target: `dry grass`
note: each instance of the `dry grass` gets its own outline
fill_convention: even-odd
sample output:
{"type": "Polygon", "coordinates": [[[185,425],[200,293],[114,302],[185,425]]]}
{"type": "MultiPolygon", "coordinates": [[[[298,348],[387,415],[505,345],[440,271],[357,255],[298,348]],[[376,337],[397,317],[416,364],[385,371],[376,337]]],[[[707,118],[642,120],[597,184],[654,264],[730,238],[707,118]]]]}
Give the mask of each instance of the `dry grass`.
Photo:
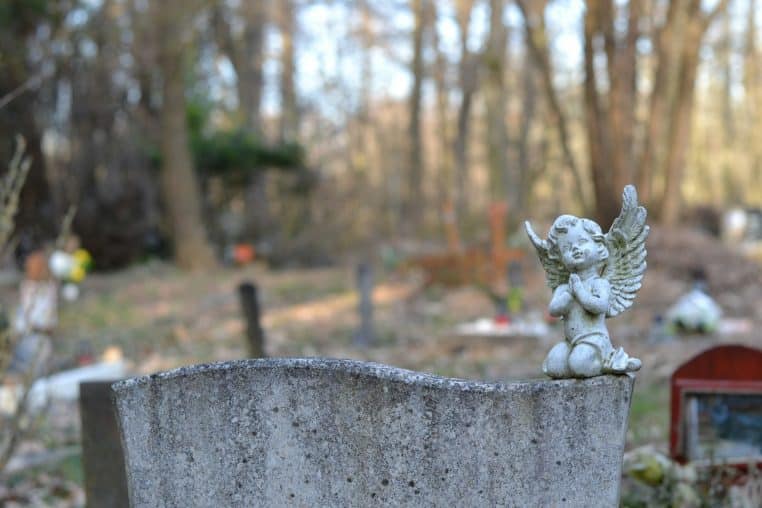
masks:
{"type": "MultiPolygon", "coordinates": [[[[246,353],[243,321],[240,312],[236,286],[244,281],[255,281],[259,287],[269,356],[318,356],[356,358],[453,377],[486,379],[499,381],[540,376],[540,364],[546,352],[563,335],[558,328],[546,340],[460,337],[452,331],[459,322],[492,315],[494,307],[484,292],[471,288],[448,289],[437,287],[423,288],[415,275],[376,274],[375,345],[366,349],[353,348],[352,337],[358,325],[353,267],[273,271],[258,265],[238,269],[226,268],[191,276],[159,261],[111,274],[98,274],[86,279],[80,301],[62,304],[59,328],[54,347],[59,363],[71,363],[81,350],[91,350],[96,356],[112,345],[121,347],[137,375],[188,364],[242,358],[246,353]]],[[[718,343],[731,342],[760,347],[759,339],[754,335],[684,337],[663,344],[648,344],[646,339],[653,312],[662,312],[670,300],[689,288],[691,282],[657,265],[648,272],[645,286],[633,310],[609,322],[613,341],[644,360],[632,404],[628,448],[650,443],[666,451],[669,410],[668,379],[675,367],[699,352],[718,343]]],[[[547,303],[547,289],[538,267],[526,276],[528,307],[541,311],[547,303]]],[[[760,329],[759,317],[752,314],[753,330],[760,329]]],[[[73,420],[56,417],[64,422],[73,420]]]]}

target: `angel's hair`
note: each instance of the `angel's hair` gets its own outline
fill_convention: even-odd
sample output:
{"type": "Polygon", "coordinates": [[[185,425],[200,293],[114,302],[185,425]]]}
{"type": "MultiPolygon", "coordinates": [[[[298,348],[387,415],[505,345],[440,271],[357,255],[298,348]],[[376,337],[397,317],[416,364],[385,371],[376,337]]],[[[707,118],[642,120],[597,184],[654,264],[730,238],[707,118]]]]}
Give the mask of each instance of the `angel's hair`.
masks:
{"type": "Polygon", "coordinates": [[[584,218],[579,218],[572,215],[566,214],[558,217],[554,222],[549,231],[547,240],[549,247],[549,253],[552,258],[557,259],[561,258],[558,246],[558,237],[568,232],[569,228],[575,226],[580,223],[584,231],[588,233],[595,242],[599,244],[601,256],[601,261],[605,260],[609,254],[607,246],[606,248],[605,238],[599,225],[594,221],[584,218]]]}

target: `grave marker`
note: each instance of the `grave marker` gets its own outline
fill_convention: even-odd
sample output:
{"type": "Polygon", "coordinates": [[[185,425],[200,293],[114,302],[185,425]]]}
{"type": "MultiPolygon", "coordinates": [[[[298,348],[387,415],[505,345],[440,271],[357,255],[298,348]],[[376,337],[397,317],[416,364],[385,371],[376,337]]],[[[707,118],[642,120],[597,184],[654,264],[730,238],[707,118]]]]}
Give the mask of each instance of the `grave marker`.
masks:
{"type": "Polygon", "coordinates": [[[617,506],[627,418],[634,376],[603,376],[582,380],[548,380],[495,384],[443,378],[367,362],[321,359],[260,359],[196,366],[121,382],[113,385],[125,451],[130,498],[134,507],[153,506],[560,506],[617,506]]]}
{"type": "Polygon", "coordinates": [[[112,381],[81,382],[79,386],[79,404],[82,427],[82,460],[84,475],[87,506],[117,508],[129,506],[124,458],[111,390],[112,381]]]}
{"type": "Polygon", "coordinates": [[[373,276],[371,267],[367,262],[358,263],[357,270],[357,288],[359,296],[358,311],[360,318],[360,325],[354,337],[354,344],[359,347],[366,347],[373,343],[374,338],[373,323],[373,276]]]}
{"type": "Polygon", "coordinates": [[[249,282],[244,282],[239,285],[238,289],[241,307],[246,323],[246,331],[247,341],[250,357],[255,358],[266,357],[264,349],[265,337],[260,321],[260,311],[257,286],[249,282]]]}

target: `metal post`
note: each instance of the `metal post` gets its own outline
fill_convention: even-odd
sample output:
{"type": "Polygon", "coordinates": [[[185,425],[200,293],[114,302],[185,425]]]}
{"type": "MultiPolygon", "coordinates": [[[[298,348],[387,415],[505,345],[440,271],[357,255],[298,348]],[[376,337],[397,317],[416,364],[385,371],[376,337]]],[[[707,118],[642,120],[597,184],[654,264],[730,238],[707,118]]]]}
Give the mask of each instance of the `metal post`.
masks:
{"type": "Polygon", "coordinates": [[[264,346],[265,340],[264,333],[260,324],[260,311],[257,286],[250,282],[244,282],[239,285],[238,289],[241,307],[246,323],[246,332],[250,357],[255,358],[265,357],[264,346]]]}
{"type": "Polygon", "coordinates": [[[368,263],[363,262],[358,264],[357,269],[357,288],[359,296],[359,304],[358,309],[360,317],[360,326],[354,338],[354,344],[358,347],[366,347],[373,343],[374,339],[373,324],[373,304],[372,300],[373,286],[373,282],[372,269],[368,263]]]}

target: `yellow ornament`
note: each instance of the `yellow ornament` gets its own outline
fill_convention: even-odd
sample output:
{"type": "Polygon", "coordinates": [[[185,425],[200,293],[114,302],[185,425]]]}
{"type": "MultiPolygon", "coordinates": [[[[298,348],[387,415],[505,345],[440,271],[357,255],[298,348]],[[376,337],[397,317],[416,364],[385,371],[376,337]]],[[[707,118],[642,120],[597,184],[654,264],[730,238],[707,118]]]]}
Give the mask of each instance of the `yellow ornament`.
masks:
{"type": "Polygon", "coordinates": [[[663,481],[665,472],[662,464],[656,457],[649,455],[644,455],[639,458],[637,463],[632,465],[629,469],[630,475],[636,479],[646,484],[653,486],[659,485],[663,481]]]}
{"type": "Polygon", "coordinates": [[[90,269],[92,265],[92,257],[89,252],[81,248],[74,251],[73,256],[77,264],[81,266],[86,270],[90,269]]]}
{"type": "Polygon", "coordinates": [[[80,264],[76,264],[72,269],[69,274],[68,280],[72,282],[79,283],[85,278],[86,272],[85,268],[80,264]]]}

